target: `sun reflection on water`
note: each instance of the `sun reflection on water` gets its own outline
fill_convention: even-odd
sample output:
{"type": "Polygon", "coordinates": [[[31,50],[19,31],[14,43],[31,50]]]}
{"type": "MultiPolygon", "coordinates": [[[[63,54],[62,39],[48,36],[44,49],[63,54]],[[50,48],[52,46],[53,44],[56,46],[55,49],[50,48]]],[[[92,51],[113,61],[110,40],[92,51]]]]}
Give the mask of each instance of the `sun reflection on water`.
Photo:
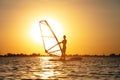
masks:
{"type": "Polygon", "coordinates": [[[40,56],[40,64],[39,64],[41,68],[39,72],[34,72],[34,75],[38,77],[40,77],[40,79],[53,79],[57,80],[57,76],[61,74],[60,71],[56,71],[56,67],[57,69],[61,64],[53,61],[49,61],[49,59],[53,58],[51,57],[43,57],[41,58],[40,56]]]}

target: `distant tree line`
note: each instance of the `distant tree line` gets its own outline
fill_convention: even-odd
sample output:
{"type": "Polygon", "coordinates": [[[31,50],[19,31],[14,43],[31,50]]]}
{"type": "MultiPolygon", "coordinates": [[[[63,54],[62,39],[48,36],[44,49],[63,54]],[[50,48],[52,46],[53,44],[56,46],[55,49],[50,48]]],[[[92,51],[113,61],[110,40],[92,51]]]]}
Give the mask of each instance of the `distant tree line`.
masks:
{"type": "Polygon", "coordinates": [[[42,55],[37,53],[29,54],[30,55],[22,53],[18,54],[8,53],[5,55],[0,55],[0,57],[17,57],[15,56],[19,57],[23,57],[36,56],[44,56],[42,55]]]}
{"type": "Polygon", "coordinates": [[[75,54],[71,55],[66,55],[69,56],[76,56],[89,57],[120,57],[120,54],[112,53],[108,55],[88,55],[84,54],[86,55],[75,54]]]}
{"type": "Polygon", "coordinates": [[[117,55],[113,53],[108,56],[112,57],[116,57],[119,56],[120,58],[120,54],[117,55]]]}
{"type": "MultiPolygon", "coordinates": [[[[8,53],[5,55],[0,55],[0,57],[31,57],[44,56],[54,56],[52,55],[43,55],[39,53],[26,54],[22,53],[16,54],[12,53],[8,53]]],[[[77,57],[75,56],[80,57],[120,57],[120,54],[111,53],[110,55],[83,55],[77,54],[69,55],[65,55],[69,57],[75,57],[73,56],[77,57]]]]}

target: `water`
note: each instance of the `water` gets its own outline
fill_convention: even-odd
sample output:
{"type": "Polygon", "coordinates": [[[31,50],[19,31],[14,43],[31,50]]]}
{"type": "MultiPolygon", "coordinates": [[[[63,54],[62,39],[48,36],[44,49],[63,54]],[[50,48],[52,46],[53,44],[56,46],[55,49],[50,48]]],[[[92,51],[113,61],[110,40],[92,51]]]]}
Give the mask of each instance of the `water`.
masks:
{"type": "Polygon", "coordinates": [[[38,79],[36,80],[120,80],[120,58],[118,57],[114,58],[116,57],[82,57],[82,60],[70,61],[63,61],[65,62],[59,61],[50,61],[48,60],[52,57],[0,57],[0,80],[32,80],[38,79]]]}

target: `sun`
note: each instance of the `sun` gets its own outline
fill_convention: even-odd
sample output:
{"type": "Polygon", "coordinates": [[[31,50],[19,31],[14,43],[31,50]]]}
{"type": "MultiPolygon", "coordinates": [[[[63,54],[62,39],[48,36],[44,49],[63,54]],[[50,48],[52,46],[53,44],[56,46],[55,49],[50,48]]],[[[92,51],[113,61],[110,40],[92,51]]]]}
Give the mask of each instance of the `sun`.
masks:
{"type": "Polygon", "coordinates": [[[41,43],[41,36],[40,38],[41,34],[40,34],[39,21],[37,20],[35,21],[34,22],[30,30],[30,37],[37,43],[41,43]]]}
{"type": "MultiPolygon", "coordinates": [[[[39,44],[43,43],[42,42],[40,30],[39,21],[41,20],[35,20],[30,30],[30,35],[33,41],[39,44]]],[[[56,20],[50,19],[46,19],[44,20],[48,20],[47,21],[51,27],[58,39],[58,40],[62,40],[61,39],[63,35],[63,30],[61,24],[56,20]]],[[[47,30],[46,33],[47,35],[47,30]]]]}

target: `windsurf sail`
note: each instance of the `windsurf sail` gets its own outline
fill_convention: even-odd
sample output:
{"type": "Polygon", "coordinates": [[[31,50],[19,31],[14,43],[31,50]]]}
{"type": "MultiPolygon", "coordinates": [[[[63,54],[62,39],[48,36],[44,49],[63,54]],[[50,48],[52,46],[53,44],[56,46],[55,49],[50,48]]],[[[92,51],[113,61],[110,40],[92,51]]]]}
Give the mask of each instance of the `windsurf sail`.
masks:
{"type": "Polygon", "coordinates": [[[50,54],[51,55],[61,56],[62,55],[62,51],[61,46],[59,43],[58,39],[54,32],[46,20],[42,20],[39,22],[41,35],[43,43],[44,48],[46,53],[50,54]]]}

